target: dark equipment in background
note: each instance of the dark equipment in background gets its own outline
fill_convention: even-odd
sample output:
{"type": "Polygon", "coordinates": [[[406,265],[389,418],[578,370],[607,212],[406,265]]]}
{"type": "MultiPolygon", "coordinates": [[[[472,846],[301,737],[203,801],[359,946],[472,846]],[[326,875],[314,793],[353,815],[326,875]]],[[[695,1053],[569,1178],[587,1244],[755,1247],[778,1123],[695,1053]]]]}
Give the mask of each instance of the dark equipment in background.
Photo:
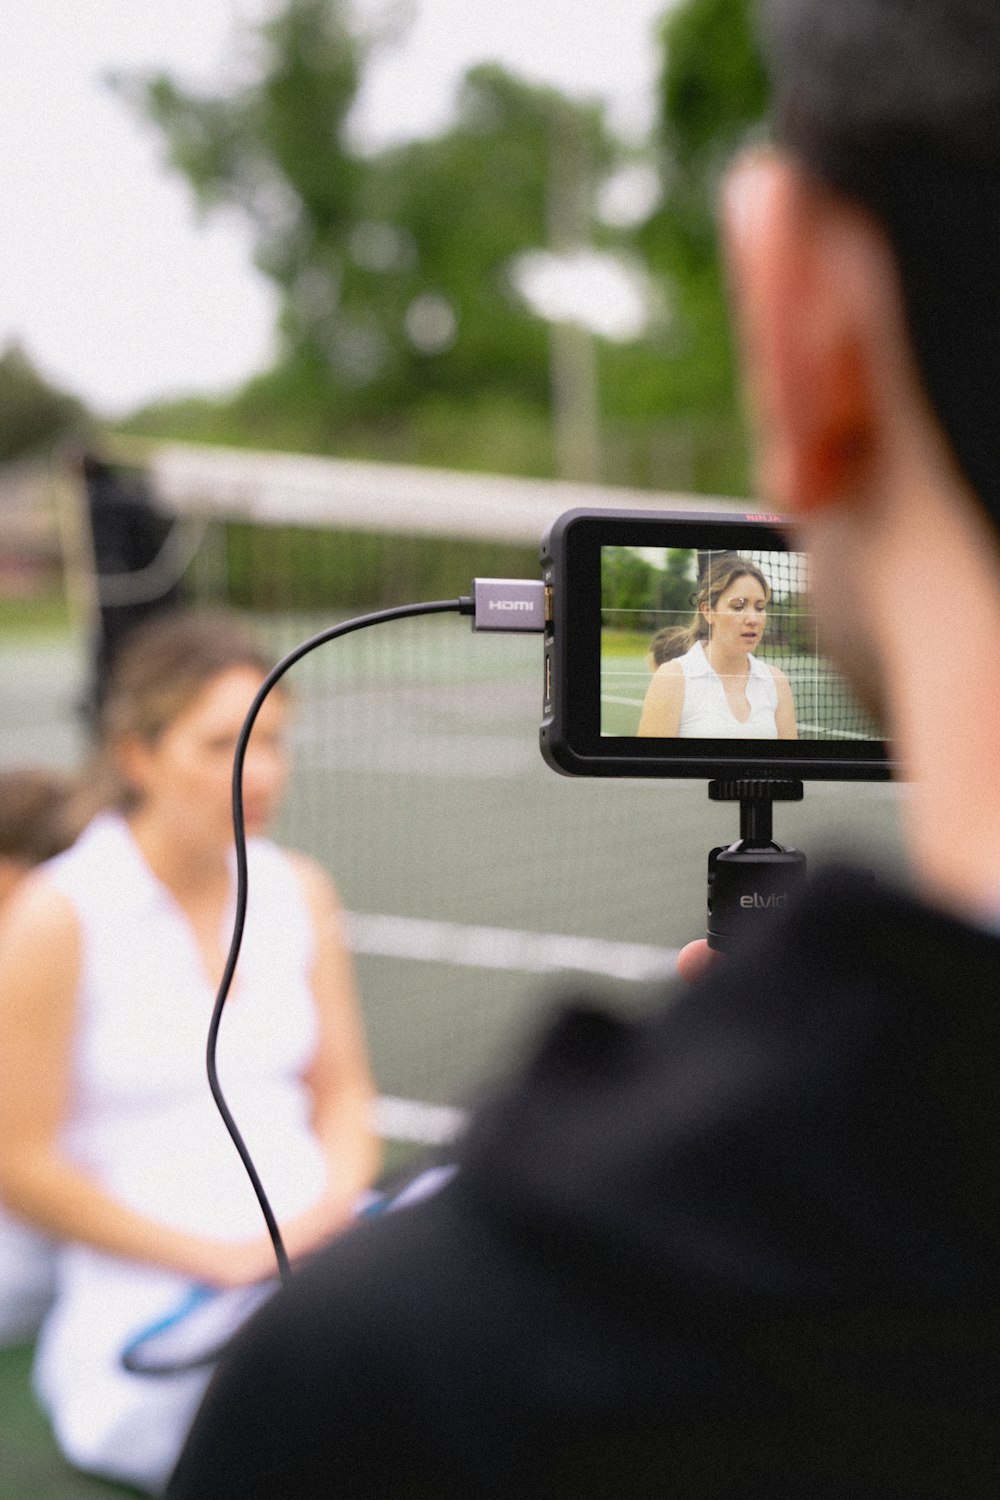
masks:
{"type": "Polygon", "coordinates": [[[89,723],[95,722],[102,705],[110,668],[124,640],[135,627],[153,615],[180,604],[182,595],[177,569],[172,566],[171,544],[178,522],[159,509],[147,481],[140,474],[117,467],[92,452],[85,452],[78,461],[84,485],[97,585],[98,616],[91,646],[91,679],[82,708],[89,723]]]}

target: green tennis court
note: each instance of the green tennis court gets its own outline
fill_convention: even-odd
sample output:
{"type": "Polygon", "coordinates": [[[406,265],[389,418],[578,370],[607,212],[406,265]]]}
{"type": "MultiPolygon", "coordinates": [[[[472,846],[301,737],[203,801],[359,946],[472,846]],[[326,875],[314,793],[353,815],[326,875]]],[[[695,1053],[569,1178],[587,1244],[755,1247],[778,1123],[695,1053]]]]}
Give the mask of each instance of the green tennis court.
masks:
{"type": "Polygon", "coordinates": [[[0,1424],[3,1436],[0,1445],[0,1494],[7,1500],[111,1500],[117,1496],[132,1495],[133,1491],[77,1473],[64,1462],[50,1436],[45,1419],[30,1394],[29,1383],[31,1352],[27,1347],[0,1351],[0,1424]]]}

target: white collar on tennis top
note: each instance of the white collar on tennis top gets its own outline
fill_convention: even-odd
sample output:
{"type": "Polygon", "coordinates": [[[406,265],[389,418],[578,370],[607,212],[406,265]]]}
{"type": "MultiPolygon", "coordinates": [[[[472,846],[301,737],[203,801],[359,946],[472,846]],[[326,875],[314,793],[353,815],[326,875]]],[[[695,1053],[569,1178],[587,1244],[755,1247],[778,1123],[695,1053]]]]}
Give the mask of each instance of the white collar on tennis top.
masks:
{"type": "MultiPolygon", "coordinates": [[[[703,643],[699,639],[686,655],[690,665],[690,676],[717,675],[708,660],[703,643]]],[[[748,657],[750,676],[768,678],[768,668],[751,653],[748,657]]]]}

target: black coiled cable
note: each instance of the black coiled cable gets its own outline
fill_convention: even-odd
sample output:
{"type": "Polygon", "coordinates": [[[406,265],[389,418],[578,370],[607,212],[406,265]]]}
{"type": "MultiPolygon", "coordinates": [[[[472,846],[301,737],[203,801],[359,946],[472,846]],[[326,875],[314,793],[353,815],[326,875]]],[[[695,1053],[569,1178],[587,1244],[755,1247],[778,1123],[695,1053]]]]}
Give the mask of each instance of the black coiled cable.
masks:
{"type": "Polygon", "coordinates": [[[265,678],[243,722],[234,755],[232,790],[232,806],[236,856],[237,888],[233,934],[223,974],[218,989],[208,1033],[206,1061],[209,1084],[217,1107],[243,1163],[261,1208],[274,1249],[282,1283],[286,1283],[292,1273],[278,1223],[248,1149],[225,1099],[218,1076],[216,1061],[218,1035],[223,1011],[236,969],[245,925],[248,891],[248,872],[242,786],[244,761],[254,723],[266,698],[289,669],[314,649],[337,638],[369,626],[407,617],[444,613],[473,614],[474,602],[470,596],[455,599],[394,607],[357,617],[330,627],[303,642],[280,660],[265,678]]]}

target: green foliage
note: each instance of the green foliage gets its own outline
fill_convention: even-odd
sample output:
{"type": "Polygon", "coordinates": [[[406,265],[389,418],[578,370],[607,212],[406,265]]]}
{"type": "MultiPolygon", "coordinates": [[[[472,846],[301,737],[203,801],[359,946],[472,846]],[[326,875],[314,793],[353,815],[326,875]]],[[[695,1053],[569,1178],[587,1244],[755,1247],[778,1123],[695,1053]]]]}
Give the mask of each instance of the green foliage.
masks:
{"type": "Polygon", "coordinates": [[[0,595],[0,641],[8,642],[13,639],[53,636],[64,637],[71,628],[70,612],[61,577],[56,576],[45,591],[9,596],[0,595]]]}
{"type": "Polygon", "coordinates": [[[666,64],[661,77],[663,138],[680,178],[687,179],[711,213],[710,198],[720,169],[746,138],[750,129],[764,121],[768,105],[767,80],[753,33],[751,0],[690,0],[670,13],[661,27],[666,64]]]}
{"type": "Polygon", "coordinates": [[[767,112],[766,87],[750,24],[750,0],[685,0],[667,10],[659,32],[663,56],[657,130],[650,147],[662,165],[663,200],[646,223],[630,231],[597,222],[594,207],[598,183],[630,153],[609,134],[601,109],[524,82],[492,64],[473,68],[463,81],[453,122],[436,136],[362,156],[345,129],[368,59],[369,44],[351,29],[346,0],[285,0],[284,9],[259,31],[249,76],[226,92],[190,92],[162,76],[122,85],[165,135],[171,164],[187,178],[202,208],[236,207],[253,226],[257,262],[282,293],[278,363],[228,401],[175,403],[138,414],[128,428],[142,433],[548,476],[552,473],[550,332],[517,293],[511,269],[523,252],[589,242],[634,256],[662,287],[664,308],[645,336],[625,345],[596,340],[604,479],[668,489],[748,494],[749,460],[717,241],[714,203],[724,162],[767,112]]]}
{"type": "Polygon", "coordinates": [[[664,61],[660,81],[660,145],[665,161],[666,192],[659,212],[648,226],[646,244],[649,253],[671,271],[679,286],[704,300],[718,294],[721,284],[716,212],[722,172],[740,146],[762,131],[768,105],[767,81],[753,35],[751,0],[689,0],[666,15],[660,31],[664,61]]]}
{"type": "Polygon", "coordinates": [[[601,565],[601,605],[604,612],[646,609],[652,589],[656,571],[651,563],[632,547],[602,548],[601,565]]]}
{"type": "Polygon", "coordinates": [[[531,576],[539,573],[537,546],[516,546],[495,542],[322,529],[292,526],[277,528],[234,522],[225,526],[227,602],[252,611],[319,610],[385,607],[418,599],[451,598],[468,593],[474,576],[531,576]]]}
{"type": "Polygon", "coordinates": [[[254,78],[228,94],[191,94],[163,75],[124,86],[166,136],[171,164],[187,177],[203,209],[232,205],[248,216],[254,232],[257,264],[281,288],[281,355],[268,394],[323,411],[327,446],[341,440],[354,422],[379,422],[387,412],[412,411],[443,396],[459,407],[492,392],[544,410],[548,403],[548,339],[546,325],[523,304],[509,277],[514,256],[547,243],[553,162],[568,137],[579,165],[581,197],[590,199],[595,179],[612,161],[613,146],[597,107],[572,104],[555,91],[522,83],[494,65],[474,68],[463,81],[455,123],[437,137],[362,157],[348,140],[345,124],[362,76],[367,47],[349,30],[343,0],[292,0],[261,32],[254,78]]]}
{"type": "Polygon", "coordinates": [[[59,441],[74,435],[82,437],[92,425],[92,420],[81,402],[45,381],[18,345],[11,343],[0,357],[0,462],[48,450],[59,441]]]}
{"type": "Polygon", "coordinates": [[[563,135],[571,136],[589,179],[610,161],[611,149],[598,110],[570,104],[554,91],[522,83],[494,65],[471,69],[462,85],[456,124],[435,139],[413,142],[369,160],[362,200],[363,224],[401,238],[400,264],[381,271],[375,285],[352,272],[360,294],[377,291],[386,345],[393,350],[393,375],[371,384],[372,394],[400,401],[419,393],[445,394],[458,403],[483,390],[508,392],[544,408],[548,401],[548,334],[545,324],[522,303],[511,282],[511,265],[518,254],[547,243],[551,168],[563,135]]]}
{"type": "MultiPolygon", "coordinates": [[[[694,609],[693,557],[690,549],[676,548],[668,550],[660,567],[640,551],[630,546],[602,549],[601,594],[602,612],[627,611],[633,614],[632,628],[653,629],[663,622],[662,616],[666,613],[680,617],[683,624],[694,609]]],[[[613,623],[618,629],[626,629],[626,622],[617,617],[613,623]]]]}
{"type": "Polygon", "coordinates": [[[251,382],[229,402],[196,398],[144,408],[118,426],[121,433],[156,440],[186,441],[298,453],[335,454],[348,458],[537,477],[554,477],[551,435],[546,410],[512,395],[478,395],[459,404],[444,397],[427,397],[418,405],[346,423],[334,422],[329,405],[321,399],[292,399],[283,371],[276,371],[251,382]]]}
{"type": "Polygon", "coordinates": [[[142,108],[165,135],[171,164],[186,177],[203,209],[232,204],[246,213],[258,237],[258,258],[266,271],[284,283],[293,278],[310,252],[309,237],[314,234],[324,248],[341,246],[351,225],[351,205],[360,167],[343,144],[345,122],[360,81],[364,47],[348,28],[340,0],[289,0],[284,10],[257,32],[257,77],[225,96],[182,91],[167,75],[117,80],[117,87],[142,108]]]}
{"type": "Polygon", "coordinates": [[[739,147],[762,130],[768,103],[767,81],[753,37],[751,0],[688,0],[667,13],[660,30],[663,63],[659,85],[660,117],[658,140],[664,184],[664,200],[638,236],[643,253],[665,279],[673,321],[659,349],[656,367],[645,383],[645,399],[664,410],[711,416],[728,427],[733,481],[722,486],[726,493],[745,493],[748,489],[748,445],[741,409],[727,297],[718,239],[717,200],[724,167],[739,147]]]}
{"type": "Polygon", "coordinates": [[[669,611],[681,614],[694,609],[696,590],[693,579],[691,550],[675,548],[668,551],[665,567],[660,574],[657,590],[657,608],[661,611],[669,611]]]}
{"type": "Polygon", "coordinates": [[[600,649],[602,660],[641,659],[648,653],[650,645],[649,630],[619,630],[602,626],[600,649]]]}

